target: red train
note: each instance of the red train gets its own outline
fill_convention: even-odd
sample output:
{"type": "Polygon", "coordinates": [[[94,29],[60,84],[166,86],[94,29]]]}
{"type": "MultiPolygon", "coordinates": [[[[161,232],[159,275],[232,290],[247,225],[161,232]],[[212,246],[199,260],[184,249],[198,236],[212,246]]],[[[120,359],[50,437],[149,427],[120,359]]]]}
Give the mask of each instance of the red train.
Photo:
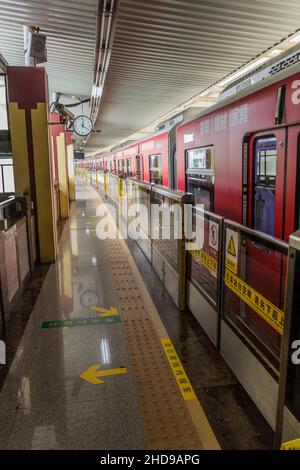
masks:
{"type": "MultiPolygon", "coordinates": [[[[300,122],[300,69],[298,52],[296,63],[282,70],[278,63],[266,72],[270,76],[243,90],[235,93],[235,86],[226,92],[228,96],[217,104],[193,118],[167,130],[165,129],[146,139],[129,146],[99,156],[96,160],[98,166],[102,169],[177,189],[195,193],[197,203],[203,203],[207,209],[218,214],[279,238],[287,240],[290,233],[299,227],[300,211],[300,171],[299,148],[300,122]]],[[[241,87],[248,79],[237,85],[241,87]]]]}

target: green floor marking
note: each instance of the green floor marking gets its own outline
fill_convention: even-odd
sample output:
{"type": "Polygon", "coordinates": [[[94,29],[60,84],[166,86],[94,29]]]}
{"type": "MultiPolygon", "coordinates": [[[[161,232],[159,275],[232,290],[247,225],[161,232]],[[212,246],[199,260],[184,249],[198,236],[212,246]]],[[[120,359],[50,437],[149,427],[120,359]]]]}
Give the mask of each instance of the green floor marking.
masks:
{"type": "Polygon", "coordinates": [[[76,326],[87,326],[92,325],[107,324],[120,323],[121,321],[120,316],[113,316],[109,317],[99,317],[95,318],[91,317],[83,318],[76,318],[63,320],[51,321],[44,321],[42,325],[42,329],[53,328],[73,327],[76,326]]]}

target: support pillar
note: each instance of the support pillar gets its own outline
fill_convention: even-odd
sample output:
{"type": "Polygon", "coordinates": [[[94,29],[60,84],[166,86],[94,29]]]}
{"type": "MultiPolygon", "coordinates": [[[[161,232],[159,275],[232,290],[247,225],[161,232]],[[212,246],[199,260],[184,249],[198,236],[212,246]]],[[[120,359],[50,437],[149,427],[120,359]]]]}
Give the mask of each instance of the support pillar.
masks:
{"type": "Polygon", "coordinates": [[[32,67],[7,67],[9,110],[11,136],[14,170],[15,190],[29,197],[33,201],[37,222],[37,239],[39,259],[41,263],[55,262],[57,249],[57,238],[54,213],[53,180],[48,125],[48,81],[45,69],[32,67]]]}
{"type": "Polygon", "coordinates": [[[65,133],[64,131],[59,134],[57,138],[57,146],[58,162],[59,184],[60,209],[60,214],[62,219],[67,219],[69,216],[69,184],[68,177],[67,154],[65,133]]]}

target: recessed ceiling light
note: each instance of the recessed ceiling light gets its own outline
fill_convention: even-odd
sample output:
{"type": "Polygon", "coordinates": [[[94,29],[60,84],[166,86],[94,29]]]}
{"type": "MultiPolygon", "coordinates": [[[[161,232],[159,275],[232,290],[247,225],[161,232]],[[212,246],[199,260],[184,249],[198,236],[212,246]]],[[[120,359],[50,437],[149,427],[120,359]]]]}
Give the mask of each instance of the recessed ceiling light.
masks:
{"type": "Polygon", "coordinates": [[[271,51],[270,50],[270,54],[273,54],[271,55],[276,56],[282,53],[283,51],[279,49],[275,49],[271,51]]]}
{"type": "Polygon", "coordinates": [[[300,42],[300,34],[297,35],[290,39],[290,43],[291,42],[295,43],[300,42]]]}

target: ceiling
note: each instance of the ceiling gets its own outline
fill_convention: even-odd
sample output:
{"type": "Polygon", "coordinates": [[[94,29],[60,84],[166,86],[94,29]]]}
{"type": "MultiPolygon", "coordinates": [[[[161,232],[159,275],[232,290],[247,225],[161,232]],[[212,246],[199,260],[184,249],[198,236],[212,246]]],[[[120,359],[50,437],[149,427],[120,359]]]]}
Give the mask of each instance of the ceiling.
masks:
{"type": "Polygon", "coordinates": [[[47,34],[47,42],[48,62],[42,65],[46,67],[49,77],[49,83],[50,91],[56,91],[73,95],[90,96],[91,92],[96,34],[97,0],[0,0],[0,52],[10,65],[24,65],[23,24],[40,27],[40,32],[47,34]]]}
{"type": "MultiPolygon", "coordinates": [[[[298,0],[118,0],[119,7],[114,22],[114,38],[95,129],[102,129],[100,134],[91,134],[85,149],[90,153],[98,152],[103,148],[114,145],[165,115],[180,105],[300,28],[300,5],[298,0]]],[[[24,65],[23,42],[23,24],[38,26],[47,36],[48,62],[44,65],[48,72],[50,90],[83,97],[91,95],[96,37],[97,6],[99,0],[0,0],[0,52],[11,65],[24,65]]]]}
{"type": "Polygon", "coordinates": [[[92,134],[88,140],[86,150],[94,152],[118,142],[142,128],[222,78],[286,37],[300,27],[300,7],[299,0],[128,0],[120,0],[110,61],[103,90],[96,127],[101,130],[101,134],[92,134]]]}

